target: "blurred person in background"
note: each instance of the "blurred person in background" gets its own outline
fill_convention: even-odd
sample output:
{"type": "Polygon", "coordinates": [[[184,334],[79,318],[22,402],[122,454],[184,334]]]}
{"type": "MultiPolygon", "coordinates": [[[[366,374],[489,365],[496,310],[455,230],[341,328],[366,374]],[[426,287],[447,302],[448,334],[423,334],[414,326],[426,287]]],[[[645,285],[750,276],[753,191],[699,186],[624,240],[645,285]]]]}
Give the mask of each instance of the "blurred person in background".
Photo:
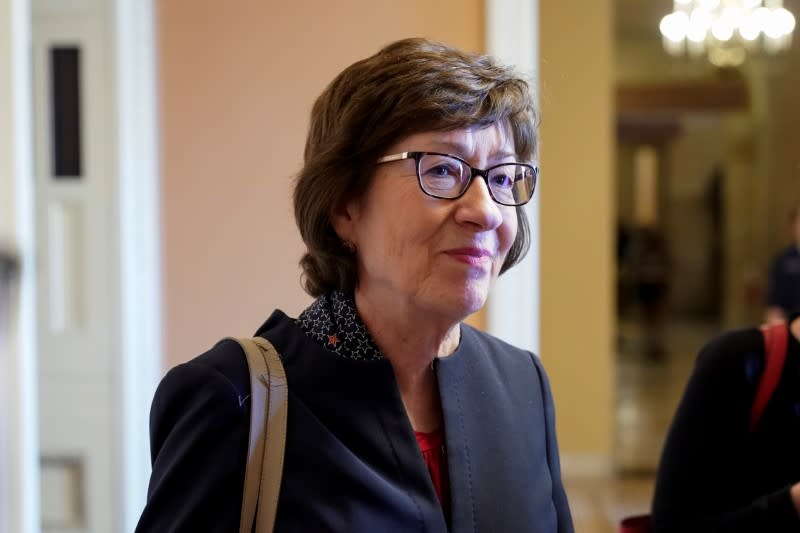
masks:
{"type": "Polygon", "coordinates": [[[662,362],[666,357],[665,338],[665,324],[667,316],[672,264],[666,239],[661,229],[654,226],[641,226],[635,230],[629,253],[630,268],[641,322],[643,343],[642,352],[645,360],[649,362],[662,362]]]}
{"type": "MultiPolygon", "coordinates": [[[[515,532],[568,533],[574,530],[560,472],[552,396],[540,358],[461,323],[484,305],[495,277],[519,262],[527,250],[529,230],[523,207],[532,197],[537,180],[537,113],[526,80],[493,60],[422,39],[406,39],[346,68],[323,92],[313,107],[304,158],[294,193],[295,219],[308,250],[301,261],[306,291],[317,299],[295,319],[276,309],[256,333],[276,346],[286,371],[289,394],[285,454],[275,530],[305,532],[515,532]]],[[[224,340],[202,355],[169,371],[157,389],[151,411],[151,448],[153,467],[147,502],[136,532],[238,532],[248,443],[250,381],[245,356],[236,341],[224,340]]],[[[269,246],[269,235],[260,237],[260,245],[269,246]]]]}
{"type": "Polygon", "coordinates": [[[790,245],[783,249],[773,260],[769,271],[766,301],[766,318],[767,324],[785,320],[793,311],[800,310],[800,205],[796,205],[791,211],[789,217],[789,223],[793,241],[790,245]]]}
{"type": "Polygon", "coordinates": [[[776,380],[767,389],[763,411],[756,409],[767,371],[765,337],[759,328],[748,328],[724,333],[710,342],[701,350],[669,430],[658,469],[652,511],[653,533],[797,533],[800,529],[800,379],[800,315],[794,314],[788,328],[782,324],[775,326],[787,342],[781,350],[771,350],[776,380]],[[785,355],[781,365],[774,365],[774,357],[777,352],[785,355]]]}

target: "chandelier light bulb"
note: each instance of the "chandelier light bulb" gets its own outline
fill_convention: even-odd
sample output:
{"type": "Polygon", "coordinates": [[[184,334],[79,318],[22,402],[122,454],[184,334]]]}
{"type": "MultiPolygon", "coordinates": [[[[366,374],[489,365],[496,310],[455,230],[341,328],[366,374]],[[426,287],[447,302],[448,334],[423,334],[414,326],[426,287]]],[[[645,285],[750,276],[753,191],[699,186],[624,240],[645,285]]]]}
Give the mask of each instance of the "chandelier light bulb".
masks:
{"type": "Polygon", "coordinates": [[[749,18],[742,23],[739,28],[739,33],[742,38],[746,41],[751,42],[756,40],[759,36],[761,32],[761,26],[758,21],[754,18],[749,18]]]}
{"type": "Polygon", "coordinates": [[[731,22],[723,18],[720,18],[713,22],[711,30],[712,34],[717,40],[725,42],[730,40],[733,36],[734,28],[730,23],[731,22]]]}
{"type": "Polygon", "coordinates": [[[663,17],[659,25],[664,47],[669,54],[695,56],[704,55],[716,66],[739,66],[745,61],[747,54],[761,50],[772,53],[784,50],[790,46],[796,23],[794,15],[783,7],[783,0],[673,0],[673,12],[663,17]]]}
{"type": "Polygon", "coordinates": [[[791,12],[782,7],[775,10],[772,16],[777,20],[776,25],[778,25],[782,36],[791,34],[794,30],[795,26],[795,19],[791,12]]]}
{"type": "Polygon", "coordinates": [[[765,7],[760,7],[755,10],[750,18],[758,25],[760,32],[766,32],[767,27],[769,23],[771,17],[771,13],[769,9],[765,7]]]}
{"type": "Polygon", "coordinates": [[[712,23],[712,20],[709,12],[701,8],[695,8],[692,12],[689,18],[689,25],[687,33],[687,38],[694,42],[699,42],[704,41],[712,23]]]}
{"type": "Polygon", "coordinates": [[[770,14],[764,33],[770,38],[777,39],[784,35],[784,29],[786,25],[786,22],[779,10],[773,10],[770,14]]]}
{"type": "Polygon", "coordinates": [[[682,42],[686,37],[689,24],[689,19],[685,12],[678,12],[672,13],[662,18],[660,25],[660,31],[665,38],[674,42],[682,42]]]}

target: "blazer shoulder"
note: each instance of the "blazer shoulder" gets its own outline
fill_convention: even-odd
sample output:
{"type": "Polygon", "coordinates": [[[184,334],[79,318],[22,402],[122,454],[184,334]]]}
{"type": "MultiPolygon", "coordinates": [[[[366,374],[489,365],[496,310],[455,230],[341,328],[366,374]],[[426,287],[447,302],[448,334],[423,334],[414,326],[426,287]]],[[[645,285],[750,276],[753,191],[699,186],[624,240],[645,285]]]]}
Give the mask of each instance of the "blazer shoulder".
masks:
{"type": "Polygon", "coordinates": [[[193,359],[188,363],[219,373],[227,379],[236,390],[249,390],[249,370],[246,357],[241,346],[233,338],[226,338],[221,340],[209,350],[193,359]]]}
{"type": "Polygon", "coordinates": [[[148,500],[137,527],[137,533],[163,531],[231,531],[230,525],[237,523],[247,454],[250,411],[249,372],[243,352],[234,340],[224,340],[205,353],[171,369],[161,381],[154,397],[150,415],[150,435],[152,470],[148,492],[148,500]],[[192,488],[187,494],[186,487],[192,488]]]}
{"type": "Polygon", "coordinates": [[[764,345],[763,336],[758,328],[746,328],[728,331],[720,334],[708,341],[700,350],[696,360],[694,372],[701,375],[709,373],[717,374],[731,372],[738,374],[748,367],[753,366],[752,371],[757,371],[763,362],[764,354],[764,345]]]}
{"type": "Polygon", "coordinates": [[[202,391],[209,394],[238,401],[240,408],[250,393],[250,379],[249,370],[244,353],[239,344],[232,339],[223,339],[206,352],[186,362],[177,365],[168,371],[159,384],[154,397],[151,413],[156,414],[162,412],[162,407],[173,405],[178,400],[185,399],[189,401],[202,391]]]}

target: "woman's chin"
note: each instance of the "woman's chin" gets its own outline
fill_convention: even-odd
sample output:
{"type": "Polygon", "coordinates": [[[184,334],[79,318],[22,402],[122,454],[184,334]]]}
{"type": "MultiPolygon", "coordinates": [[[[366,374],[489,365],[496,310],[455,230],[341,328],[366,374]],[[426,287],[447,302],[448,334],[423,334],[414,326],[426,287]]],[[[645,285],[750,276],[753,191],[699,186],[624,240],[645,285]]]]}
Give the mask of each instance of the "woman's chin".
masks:
{"type": "Polygon", "coordinates": [[[460,308],[458,310],[455,314],[465,317],[464,318],[480,310],[486,302],[488,297],[488,287],[478,286],[467,286],[456,299],[458,303],[454,305],[460,308]]]}

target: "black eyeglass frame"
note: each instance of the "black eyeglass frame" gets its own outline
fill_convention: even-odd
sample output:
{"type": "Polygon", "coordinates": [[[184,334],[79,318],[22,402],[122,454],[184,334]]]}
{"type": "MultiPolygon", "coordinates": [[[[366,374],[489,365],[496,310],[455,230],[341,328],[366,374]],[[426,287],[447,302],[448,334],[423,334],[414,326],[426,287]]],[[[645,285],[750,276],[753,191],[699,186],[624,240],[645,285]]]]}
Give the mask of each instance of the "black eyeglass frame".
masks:
{"type": "Polygon", "coordinates": [[[493,201],[501,205],[515,207],[527,204],[533,197],[539,177],[539,167],[528,163],[510,162],[494,165],[486,169],[480,169],[472,166],[465,160],[457,156],[447,153],[427,151],[408,151],[381,157],[377,160],[377,164],[410,159],[414,159],[417,179],[420,190],[428,196],[439,199],[454,200],[462,197],[469,188],[476,175],[482,177],[486,183],[489,194],[493,201]],[[421,174],[420,161],[424,155],[435,155],[448,157],[457,160],[470,169],[470,177],[466,182],[461,192],[456,196],[441,196],[430,193],[423,187],[421,174]],[[498,200],[495,196],[489,183],[489,172],[495,169],[509,165],[526,167],[532,171],[533,181],[529,198],[522,203],[508,203],[498,200]]]}

